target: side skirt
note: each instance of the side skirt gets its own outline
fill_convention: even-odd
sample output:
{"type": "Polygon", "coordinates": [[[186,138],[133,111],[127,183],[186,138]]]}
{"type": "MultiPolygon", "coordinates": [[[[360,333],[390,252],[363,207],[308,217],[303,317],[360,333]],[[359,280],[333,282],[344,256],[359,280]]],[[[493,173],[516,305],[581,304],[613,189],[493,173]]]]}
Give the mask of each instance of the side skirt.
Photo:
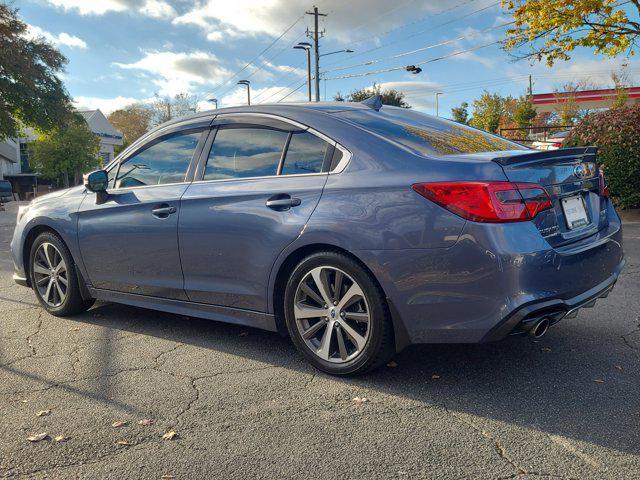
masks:
{"type": "Polygon", "coordinates": [[[99,300],[123,304],[166,312],[240,325],[276,332],[277,328],[274,315],[247,310],[177,300],[125,293],[89,287],[90,295],[99,300]]]}

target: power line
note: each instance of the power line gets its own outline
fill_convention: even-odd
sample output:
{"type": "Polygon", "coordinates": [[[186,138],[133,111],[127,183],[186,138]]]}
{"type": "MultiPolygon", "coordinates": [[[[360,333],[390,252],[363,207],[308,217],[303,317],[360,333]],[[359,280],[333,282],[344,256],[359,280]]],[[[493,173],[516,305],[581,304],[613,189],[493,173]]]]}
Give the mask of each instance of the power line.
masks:
{"type": "Polygon", "coordinates": [[[291,95],[299,90],[306,84],[306,82],[302,82],[298,87],[293,90],[276,102],[276,103],[280,103],[291,95]]]}
{"type": "Polygon", "coordinates": [[[506,23],[497,26],[491,27],[469,34],[450,39],[406,52],[401,53],[387,57],[380,58],[361,63],[338,67],[330,70],[326,70],[320,73],[329,73],[337,71],[344,70],[361,66],[367,66],[387,60],[399,58],[417,53],[423,51],[446,45],[479,35],[483,33],[501,28],[516,23],[514,21],[506,23]]]}

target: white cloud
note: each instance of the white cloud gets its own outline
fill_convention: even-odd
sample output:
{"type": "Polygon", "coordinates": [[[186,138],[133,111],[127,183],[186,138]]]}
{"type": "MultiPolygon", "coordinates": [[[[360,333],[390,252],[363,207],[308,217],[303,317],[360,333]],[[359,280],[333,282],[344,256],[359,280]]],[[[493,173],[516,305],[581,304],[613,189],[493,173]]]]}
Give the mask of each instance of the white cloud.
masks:
{"type": "Polygon", "coordinates": [[[55,35],[37,26],[32,25],[28,25],[27,37],[29,38],[42,37],[50,43],[56,46],[66,46],[72,48],[87,49],[87,45],[85,41],[76,36],[71,35],[65,32],[55,35]]]}
{"type": "MultiPolygon", "coordinates": [[[[119,96],[114,98],[104,98],[85,96],[78,96],[74,98],[74,106],[80,110],[90,110],[99,109],[106,115],[114,111],[122,108],[133,103],[142,101],[136,98],[119,96]]],[[[142,100],[144,102],[149,100],[142,100]]]]}
{"type": "MultiPolygon", "coordinates": [[[[287,95],[291,92],[292,88],[286,88],[283,86],[275,86],[271,87],[251,89],[252,104],[265,103],[275,103],[282,99],[282,102],[303,102],[308,100],[306,90],[302,88],[288,96],[287,95]],[[286,95],[288,97],[283,99],[286,95]]],[[[227,95],[221,98],[219,104],[220,108],[225,107],[242,105],[246,105],[247,101],[246,87],[239,86],[227,95]]]]}
{"type": "Polygon", "coordinates": [[[171,96],[181,93],[189,93],[199,86],[217,84],[229,77],[232,73],[222,65],[216,56],[207,52],[196,51],[191,53],[161,52],[145,52],[143,57],[136,62],[127,64],[115,63],[117,67],[139,71],[153,76],[152,82],[158,87],[158,94],[171,96]]]}
{"type": "Polygon", "coordinates": [[[102,15],[108,12],[124,12],[137,13],[154,18],[170,18],[176,16],[176,12],[170,4],[163,0],[46,0],[50,5],[67,10],[73,10],[82,15],[102,15]]]}
{"type": "MultiPolygon", "coordinates": [[[[231,2],[224,2],[220,0],[200,0],[191,10],[173,20],[177,24],[191,24],[201,28],[209,40],[216,41],[226,40],[230,37],[264,35],[274,37],[278,35],[294,21],[297,16],[310,9],[309,0],[238,0],[231,2]]],[[[330,20],[328,24],[332,38],[342,41],[377,34],[430,13],[441,11],[450,6],[449,0],[435,0],[428,2],[413,2],[410,8],[399,8],[387,0],[327,0],[322,2],[321,13],[328,13],[330,20]]],[[[311,17],[307,16],[306,22],[310,25],[311,17]]]]}

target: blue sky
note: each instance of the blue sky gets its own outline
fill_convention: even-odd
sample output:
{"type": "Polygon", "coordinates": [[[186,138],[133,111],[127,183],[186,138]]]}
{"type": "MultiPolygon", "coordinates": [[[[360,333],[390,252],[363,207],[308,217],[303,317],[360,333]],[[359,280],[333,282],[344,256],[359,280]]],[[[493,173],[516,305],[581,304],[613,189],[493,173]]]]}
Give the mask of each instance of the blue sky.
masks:
{"type": "MultiPolygon", "coordinates": [[[[306,100],[306,58],[303,51],[291,49],[292,44],[305,40],[305,29],[312,26],[312,17],[303,14],[314,5],[310,0],[21,0],[12,2],[33,33],[42,35],[57,45],[70,60],[63,80],[80,108],[101,108],[106,113],[134,101],[145,101],[154,95],[195,94],[206,109],[206,98],[217,97],[223,107],[245,102],[245,89],[235,85],[237,80],[247,78],[251,81],[253,102],[297,101],[306,100]],[[233,76],[290,27],[287,33],[250,66],[233,76]]],[[[377,83],[406,92],[409,103],[419,110],[434,113],[436,92],[440,92],[440,114],[448,115],[451,107],[478,97],[484,88],[504,94],[521,95],[527,89],[529,73],[534,77],[534,93],[548,92],[570,81],[585,81],[598,86],[610,86],[610,73],[624,67],[636,86],[640,68],[639,58],[604,58],[586,50],[577,51],[570,62],[561,62],[552,68],[523,61],[515,62],[496,45],[461,53],[500,40],[510,19],[494,0],[396,0],[317,0],[320,10],[328,15],[320,25],[326,32],[321,41],[322,53],[351,47],[355,53],[341,53],[321,58],[322,77],[331,78],[355,75],[414,64],[454,53],[460,54],[423,65],[423,72],[414,76],[402,70],[323,81],[320,92],[330,100],[337,91],[345,93],[377,83]]]]}

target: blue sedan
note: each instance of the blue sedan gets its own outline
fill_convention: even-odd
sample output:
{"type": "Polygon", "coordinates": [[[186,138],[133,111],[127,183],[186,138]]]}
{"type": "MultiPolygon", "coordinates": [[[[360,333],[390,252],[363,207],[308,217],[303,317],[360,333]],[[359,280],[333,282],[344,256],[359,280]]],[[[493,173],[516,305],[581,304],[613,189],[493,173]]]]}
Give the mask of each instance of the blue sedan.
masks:
{"type": "Polygon", "coordinates": [[[612,205],[593,147],[539,152],[482,131],[406,109],[382,106],[379,97],[360,103],[319,103],[241,107],[205,112],[161,125],[134,143],[103,169],[86,175],[84,185],[46,195],[21,208],[11,246],[15,265],[14,281],[32,288],[43,308],[55,316],[73,315],[88,309],[98,299],[277,331],[289,336],[304,357],[316,367],[332,374],[344,375],[364,372],[387,362],[393,354],[411,343],[468,343],[498,340],[512,334],[544,335],[549,327],[610,293],[623,266],[621,222],[612,205]]]}

